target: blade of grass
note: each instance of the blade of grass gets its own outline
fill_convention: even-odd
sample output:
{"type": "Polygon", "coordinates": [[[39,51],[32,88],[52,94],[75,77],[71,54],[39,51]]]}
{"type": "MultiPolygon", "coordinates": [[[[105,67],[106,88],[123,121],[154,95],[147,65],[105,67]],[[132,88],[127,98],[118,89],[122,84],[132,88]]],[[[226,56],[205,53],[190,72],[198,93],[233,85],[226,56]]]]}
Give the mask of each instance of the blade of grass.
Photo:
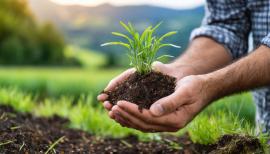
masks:
{"type": "Polygon", "coordinates": [[[15,140],[11,140],[4,142],[0,143],[0,146],[2,146],[15,142],[15,140]]]}
{"type": "Polygon", "coordinates": [[[15,126],[13,127],[9,128],[12,130],[13,130],[21,128],[21,126],[15,126]]]}
{"type": "Polygon", "coordinates": [[[20,146],[19,150],[20,152],[25,145],[25,142],[22,142],[24,143],[20,146]]]}
{"type": "Polygon", "coordinates": [[[131,144],[124,140],[120,140],[123,144],[130,148],[134,147],[131,145],[131,144]]]}
{"type": "Polygon", "coordinates": [[[60,142],[66,137],[64,136],[63,136],[57,140],[52,144],[50,146],[45,153],[46,154],[47,154],[60,142]]]}

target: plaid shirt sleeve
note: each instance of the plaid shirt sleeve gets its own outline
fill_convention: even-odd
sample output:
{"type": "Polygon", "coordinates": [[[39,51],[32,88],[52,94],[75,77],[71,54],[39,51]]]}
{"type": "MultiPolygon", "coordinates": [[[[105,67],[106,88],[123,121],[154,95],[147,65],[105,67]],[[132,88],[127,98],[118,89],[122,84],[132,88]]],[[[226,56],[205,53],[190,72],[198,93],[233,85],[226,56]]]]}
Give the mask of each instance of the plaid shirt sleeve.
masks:
{"type": "MultiPolygon", "coordinates": [[[[241,1],[237,2],[238,3],[232,2],[235,0],[218,1],[220,0],[207,0],[206,11],[204,19],[201,27],[194,30],[191,34],[190,40],[200,36],[204,36],[209,37],[213,39],[217,42],[221,44],[226,48],[227,48],[230,53],[234,59],[242,56],[247,53],[248,47],[248,37],[250,29],[249,15],[248,15],[246,6],[245,2],[241,1]]],[[[270,45],[270,40],[268,42],[270,45]]]]}
{"type": "Polygon", "coordinates": [[[268,35],[261,40],[261,44],[268,46],[270,49],[270,32],[268,35]]]}

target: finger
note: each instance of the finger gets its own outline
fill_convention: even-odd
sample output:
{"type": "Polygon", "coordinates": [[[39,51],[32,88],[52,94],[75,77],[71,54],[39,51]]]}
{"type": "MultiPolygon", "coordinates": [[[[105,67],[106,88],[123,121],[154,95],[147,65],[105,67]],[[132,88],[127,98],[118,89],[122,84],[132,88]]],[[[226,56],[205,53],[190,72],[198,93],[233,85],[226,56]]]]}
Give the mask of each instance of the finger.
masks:
{"type": "Polygon", "coordinates": [[[152,68],[152,69],[158,72],[164,72],[165,71],[166,73],[166,69],[164,68],[166,68],[164,64],[162,62],[156,61],[154,63],[153,61],[152,68]]]}
{"type": "Polygon", "coordinates": [[[115,121],[119,123],[122,127],[130,127],[129,123],[127,122],[129,121],[124,120],[121,115],[120,115],[116,113],[114,113],[115,119],[115,121]]]}
{"type": "MultiPolygon", "coordinates": [[[[113,110],[115,111],[113,112],[112,110],[111,112],[114,117],[118,116],[122,117],[117,110],[119,109],[117,109],[118,107],[119,106],[115,106],[113,110]]],[[[127,123],[129,128],[140,129],[138,127],[129,121],[130,120],[125,119],[126,123],[127,123]]]]}
{"type": "Polygon", "coordinates": [[[108,114],[111,119],[114,119],[115,118],[113,112],[111,111],[110,110],[108,114]]]}
{"type": "Polygon", "coordinates": [[[109,111],[110,111],[113,106],[110,102],[109,104],[109,101],[105,101],[103,104],[104,108],[109,111]]]}
{"type": "Polygon", "coordinates": [[[159,125],[154,125],[146,123],[143,121],[131,115],[123,110],[119,107],[115,107],[112,111],[114,115],[115,114],[118,115],[122,117],[122,120],[129,122],[133,128],[140,130],[144,132],[169,132],[176,131],[178,130],[172,127],[170,127],[159,125]]]}
{"type": "Polygon", "coordinates": [[[150,110],[150,111],[154,116],[158,116],[159,117],[173,112],[177,110],[177,108],[187,103],[189,100],[186,95],[185,92],[177,91],[172,94],[166,97],[162,98],[151,105],[150,110]]]}
{"type": "Polygon", "coordinates": [[[118,101],[117,104],[121,109],[135,117],[140,119],[146,122],[147,123],[151,124],[164,125],[175,125],[175,119],[177,115],[176,114],[170,115],[165,115],[161,117],[159,117],[153,116],[149,110],[144,109],[143,112],[141,112],[138,110],[138,106],[136,104],[125,101],[118,101]]]}
{"type": "Polygon", "coordinates": [[[114,89],[117,85],[125,80],[132,74],[136,71],[134,70],[136,69],[133,68],[129,69],[125,71],[118,76],[111,80],[107,86],[104,90],[106,91],[110,91],[114,89]]]}
{"type": "Polygon", "coordinates": [[[108,99],[108,95],[103,93],[97,96],[97,100],[103,102],[108,99]]]}
{"type": "MultiPolygon", "coordinates": [[[[122,105],[121,106],[117,105],[114,107],[114,111],[116,111],[122,113],[123,110],[123,113],[129,113],[127,114],[135,118],[140,120],[141,121],[146,124],[156,125],[165,126],[170,126],[170,128],[174,129],[176,124],[176,121],[174,120],[172,121],[171,119],[175,119],[178,115],[179,114],[169,115],[171,116],[157,117],[153,117],[149,111],[150,110],[144,110],[142,114],[138,109],[138,106],[132,103],[124,101],[120,101],[118,104],[122,105]],[[126,107],[123,107],[124,106],[126,107]]],[[[132,123],[131,121],[130,123],[132,123]]]]}

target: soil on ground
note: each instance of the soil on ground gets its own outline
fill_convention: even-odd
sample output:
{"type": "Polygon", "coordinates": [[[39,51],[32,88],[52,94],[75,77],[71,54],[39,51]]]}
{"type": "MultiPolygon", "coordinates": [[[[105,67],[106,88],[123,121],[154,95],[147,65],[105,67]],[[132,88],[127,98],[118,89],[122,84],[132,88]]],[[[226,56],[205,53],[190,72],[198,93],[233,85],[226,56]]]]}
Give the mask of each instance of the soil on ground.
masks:
{"type": "Polygon", "coordinates": [[[117,102],[118,101],[123,100],[131,102],[137,104],[140,110],[142,110],[142,108],[149,109],[152,104],[156,101],[173,93],[175,89],[176,83],[176,79],[173,77],[166,75],[163,74],[159,72],[151,72],[147,74],[143,75],[142,75],[137,72],[133,73],[135,74],[130,75],[130,77],[125,81],[119,85],[112,91],[104,92],[109,95],[108,101],[109,100],[114,106],[117,102]]]}
{"type": "Polygon", "coordinates": [[[43,153],[47,152],[50,153],[80,153],[103,154],[119,153],[120,154],[170,154],[172,153],[187,154],[215,153],[222,153],[231,154],[228,152],[235,153],[241,153],[243,149],[249,148],[249,150],[257,151],[260,146],[258,140],[247,137],[239,137],[235,135],[223,137],[217,144],[206,146],[192,143],[187,135],[180,137],[170,135],[162,136],[162,139],[158,141],[144,142],[139,141],[136,137],[132,136],[120,139],[106,138],[98,137],[85,132],[84,131],[67,128],[68,120],[55,116],[51,118],[42,118],[33,116],[29,114],[16,113],[12,108],[5,106],[0,106],[0,153],[43,153]],[[226,149],[226,145],[234,145],[230,149],[226,149]],[[235,147],[238,151],[233,150],[235,147]]]}
{"type": "Polygon", "coordinates": [[[242,135],[233,134],[229,135],[225,135],[219,139],[219,140],[216,145],[215,150],[213,150],[209,153],[212,154],[259,154],[264,153],[262,149],[261,145],[258,139],[248,136],[242,135]]]}

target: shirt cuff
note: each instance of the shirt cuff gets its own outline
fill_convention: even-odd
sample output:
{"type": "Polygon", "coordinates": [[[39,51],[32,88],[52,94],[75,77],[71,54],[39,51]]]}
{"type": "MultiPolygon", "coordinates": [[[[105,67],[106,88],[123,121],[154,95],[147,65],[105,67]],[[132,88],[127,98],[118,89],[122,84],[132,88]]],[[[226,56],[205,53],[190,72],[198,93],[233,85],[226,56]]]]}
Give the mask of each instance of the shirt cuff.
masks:
{"type": "MultiPolygon", "coordinates": [[[[239,58],[245,54],[247,53],[248,47],[247,42],[240,38],[228,29],[217,26],[209,25],[205,25],[207,26],[203,26],[194,30],[193,31],[191,34],[190,40],[192,40],[197,37],[204,36],[212,38],[212,39],[221,44],[226,48],[233,58],[234,59],[239,58]]],[[[269,46],[270,44],[270,39],[269,41],[269,46]]]]}
{"type": "Polygon", "coordinates": [[[268,35],[261,40],[261,44],[268,46],[270,49],[270,32],[268,35]]]}

